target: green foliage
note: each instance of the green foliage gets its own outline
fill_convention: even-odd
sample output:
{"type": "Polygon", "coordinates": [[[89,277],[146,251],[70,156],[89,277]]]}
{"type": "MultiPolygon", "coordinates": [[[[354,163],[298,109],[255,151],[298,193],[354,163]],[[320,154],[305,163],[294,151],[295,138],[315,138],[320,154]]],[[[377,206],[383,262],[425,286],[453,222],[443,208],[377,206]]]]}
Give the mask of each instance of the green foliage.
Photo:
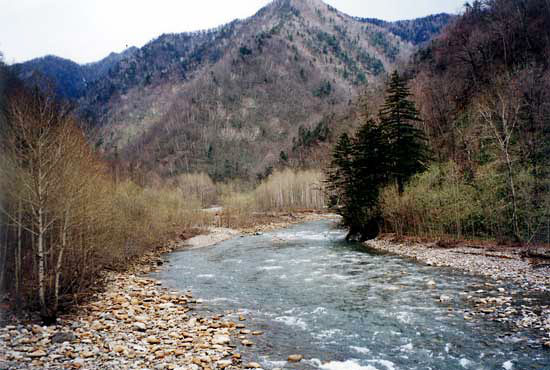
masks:
{"type": "Polygon", "coordinates": [[[323,119],[312,129],[307,128],[303,126],[300,126],[298,132],[298,137],[294,139],[294,143],[293,150],[297,150],[299,148],[305,148],[310,147],[315,144],[320,142],[324,142],[328,140],[330,133],[330,128],[328,125],[328,119],[323,119]]]}
{"type": "Polygon", "coordinates": [[[280,164],[281,163],[286,164],[288,161],[288,156],[285,151],[281,151],[279,157],[280,164]]]}
{"type": "Polygon", "coordinates": [[[366,240],[377,236],[382,218],[379,196],[382,189],[393,182],[397,183],[401,194],[404,185],[413,175],[426,169],[423,161],[427,160],[427,149],[421,133],[411,124],[419,119],[414,105],[408,98],[409,94],[405,84],[400,78],[398,74],[394,73],[388,88],[385,103],[379,114],[379,123],[367,118],[365,123],[351,140],[345,133],[341,136],[333,151],[333,157],[330,168],[327,172],[327,187],[329,191],[329,206],[334,209],[343,217],[343,225],[349,228],[348,238],[355,238],[366,240]]]}
{"type": "Polygon", "coordinates": [[[248,56],[252,54],[252,50],[245,46],[243,46],[239,48],[239,52],[241,56],[246,57],[244,56],[248,56]]]}
{"type": "Polygon", "coordinates": [[[360,62],[364,65],[366,69],[372,73],[373,75],[377,76],[383,73],[385,70],[383,63],[377,58],[364,51],[361,50],[359,53],[359,58],[360,62]]]}
{"type": "MultiPolygon", "coordinates": [[[[425,172],[412,178],[403,195],[399,196],[395,185],[384,189],[381,196],[382,209],[386,230],[400,234],[411,234],[436,238],[447,237],[460,238],[491,239],[508,240],[515,234],[510,221],[511,206],[507,196],[507,186],[506,177],[501,174],[499,168],[493,163],[479,167],[473,177],[465,175],[463,170],[454,160],[443,163],[435,163],[425,172]]],[[[517,172],[519,205],[520,231],[523,239],[541,242],[549,242],[546,224],[550,207],[550,197],[547,192],[537,203],[532,202],[531,193],[537,182],[531,174],[531,168],[526,168],[517,172]]]]}
{"type": "Polygon", "coordinates": [[[419,45],[428,41],[441,32],[444,27],[452,21],[454,17],[448,14],[442,13],[441,14],[431,15],[426,17],[409,20],[391,22],[387,22],[382,20],[369,18],[358,18],[359,21],[376,25],[384,28],[404,40],[410,42],[415,45],[419,45]]]}
{"type": "Polygon", "coordinates": [[[399,53],[399,48],[390,42],[387,38],[384,32],[377,31],[370,34],[369,39],[372,45],[377,48],[381,50],[391,61],[395,61],[396,58],[399,53]]]}
{"type": "Polygon", "coordinates": [[[322,82],[320,87],[314,91],[314,96],[322,98],[325,97],[330,96],[332,93],[332,85],[330,81],[326,80],[322,82]]]}
{"type": "Polygon", "coordinates": [[[390,163],[391,175],[397,182],[399,193],[403,193],[405,182],[413,175],[426,169],[426,163],[429,159],[424,134],[417,128],[413,124],[420,121],[419,115],[414,103],[409,98],[411,95],[405,81],[401,79],[398,73],[394,72],[391,77],[386,96],[386,100],[379,113],[379,117],[382,129],[390,145],[390,149],[387,154],[387,159],[390,163]]]}

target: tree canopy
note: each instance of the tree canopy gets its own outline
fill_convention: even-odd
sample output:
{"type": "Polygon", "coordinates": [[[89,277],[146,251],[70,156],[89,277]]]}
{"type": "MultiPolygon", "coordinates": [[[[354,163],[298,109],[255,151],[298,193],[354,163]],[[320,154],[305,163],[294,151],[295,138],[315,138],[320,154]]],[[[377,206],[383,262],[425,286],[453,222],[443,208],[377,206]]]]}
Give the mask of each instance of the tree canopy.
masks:
{"type": "Polygon", "coordinates": [[[377,120],[370,118],[365,114],[365,122],[351,139],[345,132],[339,139],[333,150],[333,158],[327,175],[328,189],[330,193],[329,205],[343,217],[342,224],[349,229],[348,239],[368,240],[378,235],[382,219],[379,202],[379,195],[382,188],[394,182],[402,194],[405,183],[415,174],[424,170],[428,159],[428,150],[423,133],[413,125],[420,121],[415,105],[409,98],[410,94],[405,82],[396,71],[391,77],[386,93],[385,103],[379,112],[377,120]]]}

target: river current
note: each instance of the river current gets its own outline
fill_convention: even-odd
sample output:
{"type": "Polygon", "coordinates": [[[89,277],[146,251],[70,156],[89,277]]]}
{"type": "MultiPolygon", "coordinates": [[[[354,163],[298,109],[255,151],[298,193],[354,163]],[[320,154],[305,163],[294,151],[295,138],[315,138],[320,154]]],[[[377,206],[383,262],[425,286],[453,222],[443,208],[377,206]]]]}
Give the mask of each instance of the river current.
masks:
{"type": "Polygon", "coordinates": [[[376,253],[359,244],[345,243],[345,233],[328,220],[304,224],[256,236],[238,237],[211,247],[181,250],[168,256],[164,269],[154,275],[168,287],[184,291],[191,290],[206,303],[196,309],[203,315],[225,312],[236,320],[241,315],[246,318],[247,329],[264,331],[264,335],[248,338],[256,344],[242,353],[249,353],[247,360],[259,362],[266,369],[280,368],[346,370],[441,369],[550,369],[550,352],[531,341],[529,333],[513,331],[501,323],[484,320],[464,320],[464,312],[473,309],[466,298],[472,292],[484,290],[491,294],[489,280],[448,269],[426,266],[400,257],[376,253]],[[285,363],[288,354],[303,354],[306,359],[298,364],[285,363]]]}

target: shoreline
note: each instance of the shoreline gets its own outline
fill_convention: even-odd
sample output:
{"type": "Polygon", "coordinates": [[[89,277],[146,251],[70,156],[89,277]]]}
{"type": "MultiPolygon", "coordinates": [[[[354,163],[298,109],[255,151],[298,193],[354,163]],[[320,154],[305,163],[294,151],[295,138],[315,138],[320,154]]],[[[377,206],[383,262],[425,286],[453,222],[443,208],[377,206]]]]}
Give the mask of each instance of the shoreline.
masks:
{"type": "MultiPolygon", "coordinates": [[[[464,246],[440,247],[437,242],[404,242],[380,238],[363,243],[369,248],[376,251],[411,259],[418,263],[425,264],[429,266],[453,268],[467,274],[487,277],[494,282],[484,284],[486,288],[469,293],[463,297],[466,304],[473,307],[464,313],[464,320],[481,319],[495,321],[512,325],[513,330],[517,331],[529,329],[537,333],[537,341],[546,348],[550,348],[550,266],[546,265],[536,267],[527,259],[523,257],[521,248],[513,247],[484,247],[464,246]],[[518,290],[522,294],[539,296],[539,299],[521,299],[518,295],[518,290]],[[538,304],[537,301],[545,297],[543,304],[538,304]],[[515,292],[511,291],[510,284],[515,286],[515,292]]],[[[432,285],[436,282],[430,281],[427,285],[432,285]]],[[[441,297],[442,302],[449,297],[441,297]]]]}
{"type": "Polygon", "coordinates": [[[294,224],[335,217],[327,214],[312,212],[273,214],[273,222],[239,230],[215,227],[209,228],[207,233],[184,240],[172,241],[138,258],[123,272],[104,271],[102,279],[103,288],[84,303],[72,308],[68,313],[60,315],[56,325],[42,326],[32,319],[18,320],[0,328],[0,368],[19,369],[35,368],[108,369],[146,368],[165,369],[241,369],[258,367],[257,363],[243,363],[239,347],[243,349],[253,345],[253,336],[258,334],[245,329],[245,318],[221,313],[212,314],[208,317],[200,317],[193,309],[203,301],[193,297],[191,292],[170,291],[158,281],[145,275],[162,269],[164,255],[183,249],[208,247],[241,235],[251,235],[286,227],[294,224]]]}
{"type": "MultiPolygon", "coordinates": [[[[34,368],[113,369],[140,368],[177,369],[240,369],[254,367],[255,363],[244,363],[240,350],[254,344],[250,331],[245,329],[246,320],[233,313],[216,313],[203,318],[194,311],[197,304],[203,303],[189,292],[178,292],[162,287],[162,283],[144,275],[162,269],[164,255],[178,250],[211,246],[231,238],[270,231],[305,222],[336,218],[333,214],[302,213],[282,215],[273,222],[247,229],[210,228],[209,232],[184,240],[174,241],[143,256],[124,272],[105,271],[104,276],[104,290],[93,295],[92,299],[60,317],[57,325],[48,327],[39,326],[30,322],[16,322],[0,329],[0,367],[17,369],[34,368]]],[[[522,292],[536,292],[550,295],[550,269],[546,267],[535,270],[514,250],[501,251],[467,247],[441,248],[435,243],[406,243],[380,239],[366,243],[368,247],[381,252],[394,254],[436,267],[452,267],[469,274],[484,275],[496,281],[485,291],[472,292],[467,298],[468,305],[476,307],[464,314],[464,320],[482,319],[511,323],[517,329],[537,329],[541,332],[539,342],[550,349],[550,306],[533,307],[524,304],[520,309],[515,309],[507,286],[511,281],[519,286],[522,292]]]]}
{"type": "Polygon", "coordinates": [[[0,368],[21,369],[33,368],[110,369],[148,368],[153,369],[243,369],[241,357],[236,345],[240,341],[238,332],[243,325],[221,313],[203,317],[194,312],[196,305],[202,303],[200,299],[195,299],[191,292],[170,291],[154,279],[143,276],[161,268],[163,255],[175,250],[179,242],[145,255],[125,272],[105,271],[103,278],[104,290],[96,294],[85,303],[75,307],[68,313],[60,316],[56,325],[47,327],[31,323],[16,322],[0,329],[0,368]]]}

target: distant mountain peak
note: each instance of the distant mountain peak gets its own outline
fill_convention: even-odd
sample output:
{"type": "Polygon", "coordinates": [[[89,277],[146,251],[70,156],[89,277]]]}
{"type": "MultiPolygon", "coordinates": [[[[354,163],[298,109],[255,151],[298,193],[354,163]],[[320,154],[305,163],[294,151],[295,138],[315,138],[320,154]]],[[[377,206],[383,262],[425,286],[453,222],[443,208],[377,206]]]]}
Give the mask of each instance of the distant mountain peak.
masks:
{"type": "MultiPolygon", "coordinates": [[[[112,53],[101,61],[73,68],[66,63],[48,63],[33,65],[59,81],[64,95],[79,101],[81,116],[101,129],[102,138],[99,144],[107,152],[117,149],[121,156],[139,159],[161,174],[175,174],[186,171],[206,171],[216,179],[251,176],[277,164],[282,151],[291,155],[328,141],[335,116],[349,110],[349,105],[368,84],[377,84],[400,63],[406,62],[415,49],[384,24],[378,24],[348,16],[319,0],[274,0],[250,18],[234,21],[211,30],[161,35],[140,48],[130,48],[120,53],[112,53]]],[[[419,27],[406,23],[398,30],[419,27]]]]}

